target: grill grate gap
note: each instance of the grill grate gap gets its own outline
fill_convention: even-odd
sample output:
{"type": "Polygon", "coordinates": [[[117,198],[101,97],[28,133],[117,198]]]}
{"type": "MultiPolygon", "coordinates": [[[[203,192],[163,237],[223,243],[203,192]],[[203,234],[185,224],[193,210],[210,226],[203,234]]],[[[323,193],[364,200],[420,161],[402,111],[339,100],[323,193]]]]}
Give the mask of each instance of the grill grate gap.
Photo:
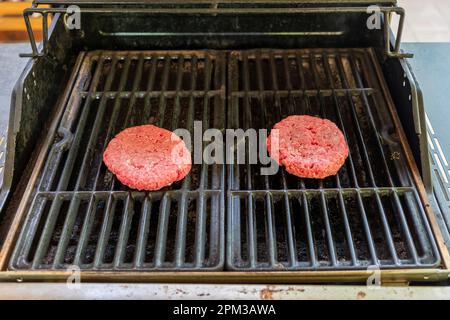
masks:
{"type": "Polygon", "coordinates": [[[401,229],[399,218],[397,211],[398,210],[394,210],[393,197],[392,195],[383,195],[382,198],[383,208],[384,206],[385,210],[391,230],[397,254],[400,259],[409,259],[410,257],[405,240],[405,236],[401,229]]]}
{"type": "Polygon", "coordinates": [[[363,195],[363,200],[365,211],[367,215],[370,222],[370,226],[375,245],[376,251],[380,260],[388,260],[393,259],[389,253],[389,249],[386,242],[386,236],[383,230],[383,223],[380,217],[379,209],[377,209],[378,205],[373,197],[373,194],[363,195]]]}
{"type": "Polygon", "coordinates": [[[165,258],[164,262],[170,263],[174,263],[176,246],[176,233],[181,231],[176,229],[177,221],[179,217],[179,211],[178,200],[174,199],[170,201],[169,220],[167,225],[172,226],[167,229],[167,232],[165,246],[165,253],[164,251],[165,258]]]}
{"type": "Polygon", "coordinates": [[[325,226],[322,214],[322,206],[318,197],[314,196],[308,199],[309,212],[311,212],[311,222],[314,235],[315,251],[317,252],[317,256],[320,264],[327,264],[330,258],[329,253],[329,248],[327,242],[326,235],[325,226]]]}
{"type": "MultiPolygon", "coordinates": [[[[104,248],[104,254],[101,258],[101,264],[109,264],[113,262],[115,255],[116,250],[116,246],[118,241],[120,226],[121,221],[124,210],[124,200],[120,199],[114,199],[111,210],[108,212],[107,210],[108,219],[112,220],[111,227],[109,234],[107,234],[107,240],[106,245],[104,248]]],[[[97,250],[103,248],[99,246],[97,250]]],[[[105,224],[102,226],[105,227],[105,224]]]]}
{"type": "Polygon", "coordinates": [[[154,263],[155,246],[157,233],[157,227],[159,223],[159,214],[161,202],[160,200],[154,200],[152,204],[152,207],[150,221],[150,225],[145,252],[146,252],[145,258],[145,262],[148,263],[154,263]]]}
{"type": "Polygon", "coordinates": [[[141,220],[142,206],[142,199],[136,199],[134,203],[132,220],[130,225],[127,245],[126,246],[124,258],[124,263],[128,264],[132,263],[136,256],[136,248],[139,226],[141,220]]]}
{"type": "MultiPolygon", "coordinates": [[[[92,220],[92,224],[90,230],[91,230],[88,236],[87,244],[83,254],[82,263],[85,264],[89,264],[93,263],[95,255],[97,243],[99,239],[99,235],[101,226],[101,222],[103,221],[105,212],[106,201],[102,199],[103,200],[96,200],[94,204],[94,214],[92,220]]],[[[87,220],[85,223],[89,223],[87,220]]]]}
{"type": "Polygon", "coordinates": [[[281,268],[293,270],[308,270],[361,269],[374,264],[382,268],[418,268],[435,265],[440,260],[430,233],[422,208],[418,208],[414,199],[416,192],[394,123],[375,69],[376,62],[368,49],[320,49],[286,50],[255,49],[231,52],[228,73],[229,94],[228,123],[233,128],[269,129],[284,117],[295,114],[305,114],[328,118],[339,126],[344,133],[349,146],[350,156],[338,175],[321,180],[300,179],[289,174],[282,168],[273,176],[259,176],[260,165],[233,165],[229,172],[230,204],[239,203],[228,207],[230,240],[227,267],[233,270],[277,270],[281,268]],[[411,193],[406,201],[402,192],[411,193]],[[279,211],[284,213],[284,220],[280,220],[279,211]],[[269,211],[272,202],[275,209],[269,211]]]}
{"type": "Polygon", "coordinates": [[[197,216],[196,207],[198,206],[197,199],[189,199],[189,203],[187,209],[188,214],[187,215],[186,238],[186,244],[185,263],[194,263],[195,259],[195,238],[196,234],[195,233],[197,220],[197,216]]]}
{"type": "MultiPolygon", "coordinates": [[[[354,240],[357,255],[357,259],[364,263],[364,259],[368,262],[371,261],[366,260],[370,255],[369,247],[367,241],[367,237],[364,232],[364,228],[361,216],[357,214],[348,214],[350,226],[354,240]]],[[[357,194],[353,193],[348,195],[344,199],[345,205],[347,212],[353,213],[359,211],[358,205],[357,194]]]]}
{"type": "Polygon", "coordinates": [[[268,253],[269,249],[268,243],[267,243],[269,235],[268,236],[267,219],[268,219],[267,212],[266,203],[264,198],[257,198],[253,200],[254,202],[254,210],[248,212],[249,215],[253,215],[253,218],[255,222],[256,232],[256,261],[259,263],[265,264],[270,262],[268,253]]]}
{"type": "Polygon", "coordinates": [[[306,263],[310,261],[310,254],[308,244],[306,222],[305,216],[302,214],[304,211],[302,207],[302,201],[296,198],[292,198],[289,200],[291,211],[291,217],[293,224],[293,235],[296,242],[296,257],[298,261],[306,263]]]}

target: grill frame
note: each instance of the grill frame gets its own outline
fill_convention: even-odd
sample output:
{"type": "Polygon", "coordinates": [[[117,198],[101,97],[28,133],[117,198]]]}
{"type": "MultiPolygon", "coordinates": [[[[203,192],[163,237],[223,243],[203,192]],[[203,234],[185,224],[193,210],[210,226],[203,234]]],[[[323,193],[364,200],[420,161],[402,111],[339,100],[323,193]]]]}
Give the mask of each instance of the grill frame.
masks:
{"type": "MultiPolygon", "coordinates": [[[[142,272],[138,274],[131,272],[113,272],[81,271],[82,282],[157,282],[240,283],[267,283],[356,282],[365,282],[370,274],[365,270],[355,270],[353,271],[319,271],[309,272],[299,271],[267,272],[210,272],[206,273],[190,272],[142,272]]],[[[52,71],[47,74],[44,69],[54,70],[52,66],[60,68],[74,65],[68,59],[73,59],[72,55],[79,53],[73,51],[74,37],[64,32],[61,15],[57,13],[50,29],[49,50],[55,59],[38,59],[29,62],[14,91],[11,112],[17,114],[11,118],[8,136],[8,146],[13,144],[17,132],[24,129],[17,124],[23,120],[20,114],[30,102],[47,116],[48,112],[42,108],[44,98],[48,100],[57,119],[60,115],[62,101],[68,100],[69,87],[73,85],[74,79],[69,79],[69,85],[61,88],[64,92],[58,103],[50,90],[38,80],[38,86],[32,84],[36,72],[37,79],[62,79],[54,76],[56,72],[52,71]],[[24,89],[34,90],[30,101],[26,100],[24,89]],[[43,99],[35,99],[36,95],[43,99]]],[[[426,178],[427,173],[423,172],[421,177],[415,161],[419,164],[419,158],[413,159],[409,144],[405,144],[407,160],[412,168],[413,177],[437,242],[442,256],[442,265],[436,269],[388,270],[381,270],[380,274],[383,283],[417,281],[447,281],[449,276],[450,256],[433,212],[427,198],[427,192],[423,186],[422,178],[426,178]]],[[[7,271],[6,266],[21,225],[25,217],[23,209],[26,204],[21,199],[23,194],[29,194],[32,189],[25,184],[20,186],[20,190],[11,189],[11,193],[15,191],[14,202],[8,204],[14,211],[0,255],[0,281],[60,281],[65,282],[72,274],[61,271],[7,271]]],[[[420,119],[423,108],[413,100],[408,103],[407,96],[420,90],[409,74],[405,59],[389,59],[383,62],[383,71],[376,70],[380,76],[390,80],[389,87],[382,88],[387,92],[399,87],[399,91],[407,97],[396,100],[396,105],[389,101],[389,107],[394,115],[394,121],[399,128],[403,141],[409,140],[412,146],[416,147],[416,142],[411,135],[406,136],[401,126],[396,107],[418,108],[420,119]],[[402,87],[402,81],[406,81],[407,87],[402,87]]],[[[10,169],[5,174],[5,178],[12,175],[12,169],[16,171],[16,182],[19,178],[32,182],[36,179],[35,175],[43,161],[43,152],[50,142],[46,136],[37,147],[36,156],[28,163],[33,165],[32,170],[22,175],[23,168],[13,168],[11,160],[10,169]]],[[[2,205],[10,189],[10,184],[2,189],[2,205]]],[[[10,159],[14,157],[14,147],[7,154],[10,159]]],[[[420,143],[420,149],[427,152],[425,143],[420,143]]],[[[75,64],[74,70],[79,70],[79,64],[75,64]]],[[[50,125],[50,134],[56,130],[50,125]]],[[[406,120],[403,114],[401,121],[406,120]]],[[[345,41],[340,45],[346,45],[345,41]]],[[[75,51],[80,49],[76,46],[75,51]]],[[[409,120],[409,115],[405,116],[409,120]]]]}
{"type": "MultiPolygon", "coordinates": [[[[336,281],[341,282],[356,282],[365,281],[372,274],[366,270],[337,270],[335,271],[285,271],[279,272],[275,271],[267,272],[263,271],[253,272],[210,272],[206,273],[190,272],[153,272],[144,271],[140,273],[124,271],[119,272],[101,271],[81,271],[82,281],[97,281],[120,282],[124,281],[137,282],[190,282],[194,281],[202,283],[240,283],[244,282],[249,283],[263,282],[270,283],[308,283],[336,281]]],[[[424,187],[408,145],[403,144],[407,160],[412,169],[413,178],[417,186],[420,197],[425,205],[425,210],[433,228],[443,259],[442,268],[428,269],[415,269],[381,270],[381,277],[383,282],[426,281],[440,281],[448,279],[448,253],[443,244],[442,237],[437,229],[433,214],[428,204],[424,187]]],[[[32,281],[36,280],[51,281],[65,281],[71,274],[65,271],[46,271],[42,270],[26,271],[16,271],[6,270],[6,266],[24,217],[24,213],[26,194],[32,192],[30,185],[28,185],[13,221],[0,256],[0,265],[2,272],[0,272],[0,281],[32,281]]],[[[29,181],[35,181],[45,156],[46,145],[52,144],[51,135],[56,129],[53,125],[49,131],[49,135],[41,147],[37,160],[37,164],[33,170],[29,181]]],[[[392,102],[388,100],[388,106],[393,113],[394,121],[400,133],[402,143],[406,141],[399,120],[392,102]]],[[[55,120],[61,116],[61,107],[70,92],[70,86],[67,86],[64,94],[56,109],[58,111],[55,120]]],[[[78,63],[74,70],[78,70],[80,66],[78,63]]],[[[376,70],[379,77],[381,70],[376,70]]]]}

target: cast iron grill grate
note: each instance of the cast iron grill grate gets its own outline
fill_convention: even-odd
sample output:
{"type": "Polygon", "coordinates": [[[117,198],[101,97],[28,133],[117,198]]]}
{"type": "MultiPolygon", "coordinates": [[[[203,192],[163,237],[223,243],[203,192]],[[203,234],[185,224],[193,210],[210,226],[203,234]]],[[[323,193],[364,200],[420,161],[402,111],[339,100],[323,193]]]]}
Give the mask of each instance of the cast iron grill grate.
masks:
{"type": "MultiPolygon", "coordinates": [[[[282,169],[274,176],[261,176],[259,164],[235,164],[228,167],[228,193],[227,268],[235,270],[280,270],[361,269],[373,265],[383,268],[433,267],[439,264],[439,255],[406,159],[375,68],[376,62],[368,49],[307,49],[301,50],[264,50],[236,51],[231,53],[228,72],[229,84],[228,126],[232,128],[269,129],[284,117],[294,114],[306,114],[327,118],[335,122],[345,134],[350,150],[350,156],[338,175],[321,180],[298,179],[282,169]]],[[[250,157],[246,148],[247,163],[250,157]]]]}
{"type": "Polygon", "coordinates": [[[107,52],[95,51],[86,55],[70,99],[59,126],[58,133],[50,152],[10,265],[14,269],[63,269],[75,264],[84,270],[213,270],[223,269],[224,213],[223,191],[225,171],[222,165],[194,165],[189,175],[183,180],[156,192],[139,192],[122,185],[106,168],[102,161],[103,152],[109,140],[126,127],[150,123],[172,130],[183,127],[193,132],[194,121],[202,120],[204,130],[210,127],[225,129],[225,59],[223,54],[210,51],[194,52],[107,52]]]}
{"type": "Polygon", "coordinates": [[[27,216],[9,265],[10,269],[55,270],[77,265],[83,270],[221,270],[224,258],[225,165],[195,165],[186,179],[158,192],[136,192],[124,187],[106,169],[102,162],[103,151],[108,141],[123,128],[144,123],[154,123],[167,129],[192,128],[194,120],[202,120],[204,128],[271,128],[275,122],[290,114],[309,114],[330,118],[344,131],[352,155],[337,176],[318,181],[294,178],[281,169],[275,176],[260,176],[258,165],[230,165],[227,178],[227,268],[234,270],[280,270],[361,269],[373,264],[383,268],[421,268],[438,266],[440,258],[394,124],[376,70],[376,62],[368,49],[320,49],[314,50],[258,50],[226,53],[213,51],[119,52],[93,52],[86,55],[53,145],[50,150],[35,193],[30,200],[27,216]]]}

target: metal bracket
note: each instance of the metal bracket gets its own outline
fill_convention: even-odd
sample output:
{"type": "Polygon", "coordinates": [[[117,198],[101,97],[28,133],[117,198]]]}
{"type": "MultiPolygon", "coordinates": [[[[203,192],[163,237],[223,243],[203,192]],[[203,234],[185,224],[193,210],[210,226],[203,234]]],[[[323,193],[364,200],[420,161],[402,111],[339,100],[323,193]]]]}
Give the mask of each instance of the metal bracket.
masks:
{"type": "MultiPolygon", "coordinates": [[[[370,11],[370,7],[281,7],[260,7],[256,8],[242,7],[220,7],[219,2],[210,7],[186,8],[150,7],[142,8],[128,7],[124,8],[110,7],[98,7],[80,8],[80,12],[98,14],[106,13],[107,14],[150,14],[154,15],[159,14],[204,14],[209,15],[232,14],[238,15],[253,14],[331,14],[341,13],[344,14],[359,13],[374,14],[370,11]]],[[[25,9],[23,13],[32,50],[32,52],[19,55],[22,57],[27,57],[36,58],[48,55],[47,47],[46,45],[49,39],[48,28],[48,18],[49,14],[58,14],[67,15],[71,3],[67,3],[64,7],[48,8],[40,8],[37,6],[43,2],[33,3],[33,7],[25,9]],[[36,42],[30,21],[30,16],[34,14],[40,14],[43,18],[43,47],[42,52],[38,50],[36,42]]],[[[405,18],[405,9],[393,6],[378,7],[375,14],[383,14],[384,20],[385,53],[387,57],[399,58],[412,58],[412,54],[401,52],[400,48],[405,18]],[[399,25],[396,36],[395,46],[392,51],[390,44],[390,22],[393,14],[400,15],[399,25]]]]}
{"type": "Polygon", "coordinates": [[[413,58],[413,54],[409,53],[402,53],[400,48],[401,46],[401,39],[402,37],[405,18],[405,9],[398,7],[394,7],[395,10],[389,11],[384,12],[384,19],[385,23],[384,26],[385,48],[387,57],[400,58],[413,58]],[[394,51],[391,51],[390,42],[390,23],[393,13],[398,14],[400,18],[396,36],[395,41],[394,51]]]}

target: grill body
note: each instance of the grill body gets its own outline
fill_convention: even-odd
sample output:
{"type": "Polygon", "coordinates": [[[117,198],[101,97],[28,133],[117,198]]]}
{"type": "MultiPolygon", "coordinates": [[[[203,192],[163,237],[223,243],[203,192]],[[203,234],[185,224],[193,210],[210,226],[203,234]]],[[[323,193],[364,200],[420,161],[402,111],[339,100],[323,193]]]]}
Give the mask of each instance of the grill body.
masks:
{"type": "MultiPolygon", "coordinates": [[[[142,16],[126,12],[136,4],[110,3],[113,7],[123,8],[123,13],[87,13],[83,15],[83,31],[65,31],[62,15],[56,14],[45,49],[49,56],[30,62],[16,88],[13,99],[4,186],[1,193],[3,219],[12,221],[1,231],[3,248],[0,254],[0,279],[64,280],[72,264],[80,267],[85,281],[275,282],[366,281],[370,267],[381,268],[384,281],[439,281],[447,278],[449,257],[426,197],[429,187],[426,144],[419,130],[424,115],[415,110],[411,96],[416,87],[403,60],[385,56],[383,30],[365,31],[367,13],[330,11],[335,4],[318,4],[329,11],[292,15],[288,9],[317,7],[310,3],[270,3],[237,6],[249,13],[232,13],[236,5],[224,3],[227,13],[185,13],[188,9],[208,10],[211,6],[200,1],[193,6],[138,4],[145,8],[154,6],[169,11],[142,16]],[[338,176],[318,181],[295,179],[282,170],[275,176],[261,177],[258,165],[196,165],[187,179],[159,192],[144,193],[129,190],[108,173],[101,161],[102,151],[111,137],[124,127],[152,122],[171,130],[180,127],[192,130],[193,120],[203,120],[203,127],[267,129],[289,114],[310,114],[331,119],[343,130],[350,147],[351,156],[338,176]],[[268,9],[265,13],[250,13],[255,7],[268,9]],[[48,135],[40,133],[47,118],[48,135]]],[[[338,5],[348,9],[356,5],[347,0],[338,5]]]]}

